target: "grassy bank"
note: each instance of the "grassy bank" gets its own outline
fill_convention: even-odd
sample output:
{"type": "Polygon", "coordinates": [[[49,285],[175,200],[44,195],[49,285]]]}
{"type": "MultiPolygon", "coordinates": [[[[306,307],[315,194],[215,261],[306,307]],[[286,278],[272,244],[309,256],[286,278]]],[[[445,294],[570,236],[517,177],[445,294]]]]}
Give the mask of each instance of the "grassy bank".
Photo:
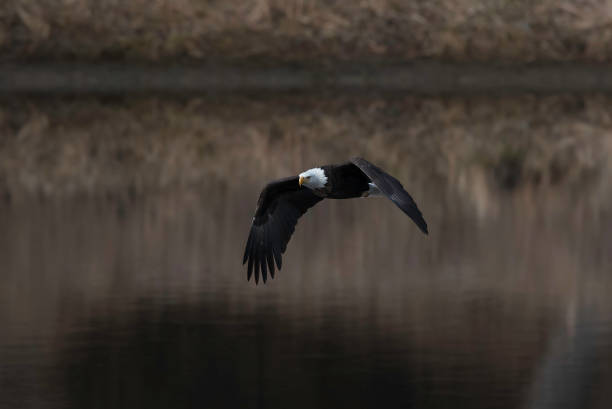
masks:
{"type": "Polygon", "coordinates": [[[281,62],[316,63],[343,60],[407,60],[423,58],[465,61],[565,61],[569,60],[608,61],[612,58],[612,14],[608,2],[567,0],[508,1],[502,0],[451,1],[447,0],[367,0],[356,2],[249,0],[220,1],[206,0],[114,1],[110,0],[5,0],[0,6],[0,54],[3,60],[137,60],[154,61],[179,59],[247,61],[263,65],[281,62]]]}

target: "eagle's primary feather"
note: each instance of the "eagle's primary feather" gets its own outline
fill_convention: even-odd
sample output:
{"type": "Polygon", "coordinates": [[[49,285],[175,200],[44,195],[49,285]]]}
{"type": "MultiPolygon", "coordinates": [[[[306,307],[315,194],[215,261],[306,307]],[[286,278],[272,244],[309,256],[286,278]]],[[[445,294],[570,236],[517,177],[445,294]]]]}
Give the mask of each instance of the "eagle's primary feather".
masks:
{"type": "Polygon", "coordinates": [[[323,199],[315,194],[308,188],[299,186],[297,177],[290,177],[269,183],[263,190],[260,195],[247,242],[243,259],[243,264],[248,261],[248,280],[255,272],[255,281],[258,282],[260,270],[263,281],[267,281],[267,271],[273,279],[275,269],[274,260],[279,271],[282,265],[282,255],[285,251],[290,238],[293,233],[298,220],[308,209],[323,199]]]}

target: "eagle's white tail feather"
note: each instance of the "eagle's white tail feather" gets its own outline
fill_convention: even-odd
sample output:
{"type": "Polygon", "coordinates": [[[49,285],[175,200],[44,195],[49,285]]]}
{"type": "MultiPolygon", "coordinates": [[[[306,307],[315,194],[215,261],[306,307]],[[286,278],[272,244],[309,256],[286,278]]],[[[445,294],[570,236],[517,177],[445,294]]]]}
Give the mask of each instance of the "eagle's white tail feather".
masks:
{"type": "Polygon", "coordinates": [[[382,196],[382,194],[379,188],[373,183],[368,183],[369,187],[369,189],[368,191],[364,193],[363,197],[375,197],[382,196]]]}

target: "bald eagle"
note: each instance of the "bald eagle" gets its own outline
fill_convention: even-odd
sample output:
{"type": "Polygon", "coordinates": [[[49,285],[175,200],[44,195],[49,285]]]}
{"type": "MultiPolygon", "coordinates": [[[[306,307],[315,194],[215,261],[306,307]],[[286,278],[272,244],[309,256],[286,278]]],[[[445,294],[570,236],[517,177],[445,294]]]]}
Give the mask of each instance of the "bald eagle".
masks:
{"type": "Polygon", "coordinates": [[[365,159],[357,157],[346,163],[337,165],[328,165],[310,169],[296,176],[276,180],[265,186],[259,198],[244,252],[243,265],[248,261],[247,280],[255,273],[255,282],[258,283],[260,271],[265,284],[268,273],[274,279],[275,265],[280,271],[282,264],[282,257],[299,218],[310,208],[325,198],[336,199],[345,199],[362,197],[385,196],[392,201],[413,220],[423,233],[428,234],[427,224],[413,199],[404,189],[399,181],[365,159]]]}

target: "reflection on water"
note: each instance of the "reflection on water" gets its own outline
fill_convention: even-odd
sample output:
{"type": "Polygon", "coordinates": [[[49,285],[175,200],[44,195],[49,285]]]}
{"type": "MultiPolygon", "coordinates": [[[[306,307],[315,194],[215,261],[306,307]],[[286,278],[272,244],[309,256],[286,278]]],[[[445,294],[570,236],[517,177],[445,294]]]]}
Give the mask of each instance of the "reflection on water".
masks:
{"type": "MultiPolygon", "coordinates": [[[[446,185],[422,181],[405,184],[415,196],[432,230],[427,238],[389,201],[373,199],[321,203],[301,220],[287,251],[282,271],[264,286],[247,282],[241,256],[260,183],[232,178],[144,197],[101,199],[74,198],[32,200],[0,205],[0,258],[2,262],[0,297],[0,407],[46,408],[221,407],[355,407],[500,408],[537,407],[608,408],[612,399],[612,320],[610,315],[612,216],[609,206],[579,195],[570,203],[564,191],[505,192],[487,196],[487,213],[473,205],[478,198],[449,190],[446,185]]],[[[315,154],[301,158],[306,163],[318,164],[315,154]]],[[[269,164],[266,173],[280,175],[269,164]]]]}

